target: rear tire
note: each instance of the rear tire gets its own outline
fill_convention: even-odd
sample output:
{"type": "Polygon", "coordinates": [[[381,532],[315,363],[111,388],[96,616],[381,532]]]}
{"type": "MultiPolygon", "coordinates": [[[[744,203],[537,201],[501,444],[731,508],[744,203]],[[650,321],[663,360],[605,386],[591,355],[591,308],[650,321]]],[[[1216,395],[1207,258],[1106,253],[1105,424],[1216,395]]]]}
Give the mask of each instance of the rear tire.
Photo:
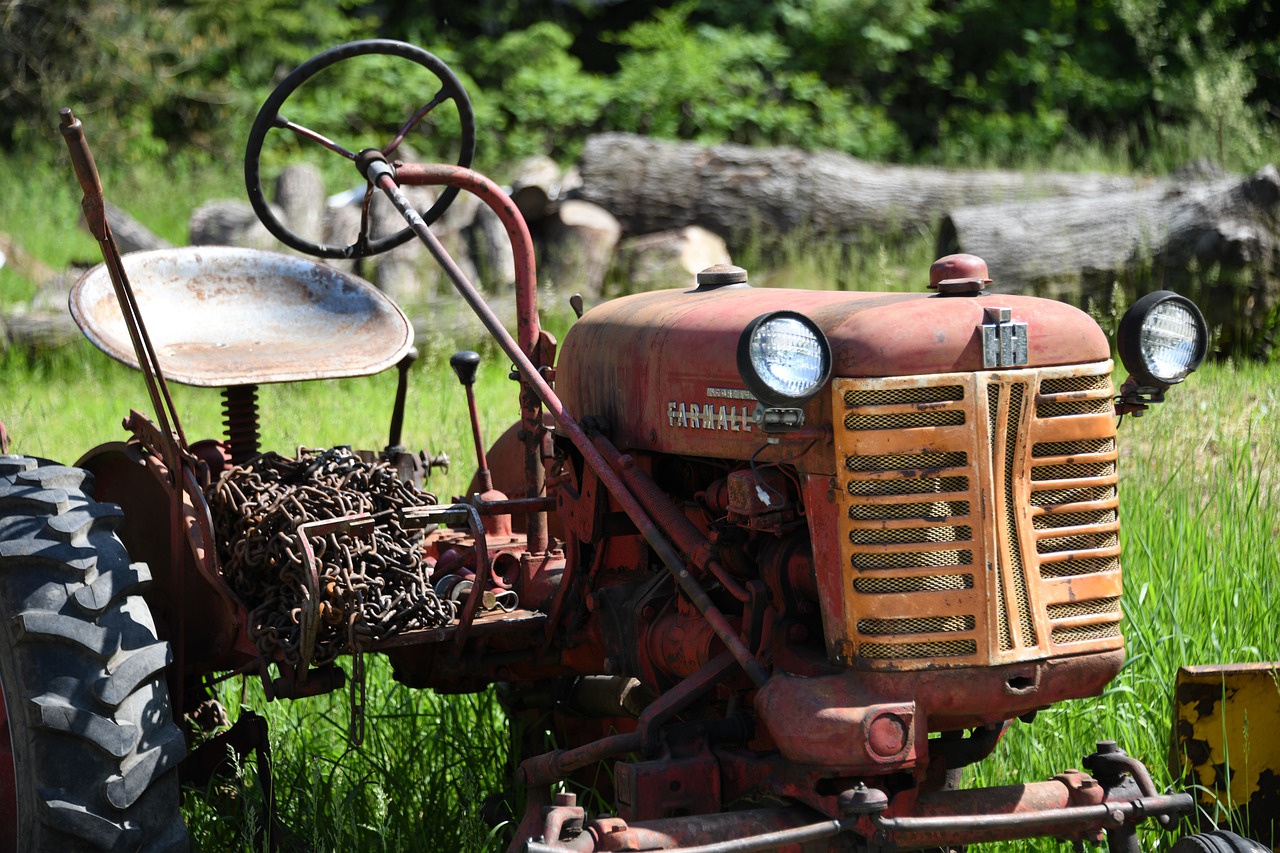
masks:
{"type": "Polygon", "coordinates": [[[91,499],[92,477],[86,472],[27,457],[0,455],[0,745],[0,852],[66,853],[79,850],[168,852],[187,850],[188,839],[179,808],[177,768],[187,748],[173,719],[163,672],[170,659],[168,644],[160,641],[140,590],[151,579],[146,564],[131,562],[115,531],[122,514],[118,507],[91,499]]]}

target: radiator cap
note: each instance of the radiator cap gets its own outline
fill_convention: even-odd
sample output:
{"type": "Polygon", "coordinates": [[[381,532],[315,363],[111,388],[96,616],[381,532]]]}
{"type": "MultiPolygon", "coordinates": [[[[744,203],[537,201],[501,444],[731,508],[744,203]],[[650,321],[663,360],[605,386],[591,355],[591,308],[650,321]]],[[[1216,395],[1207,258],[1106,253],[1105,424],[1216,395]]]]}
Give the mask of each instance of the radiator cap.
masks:
{"type": "Polygon", "coordinates": [[[746,286],[748,282],[748,274],[745,269],[731,264],[717,264],[706,268],[697,273],[696,280],[698,286],[694,292],[705,292],[728,286],[737,285],[746,286]]]}
{"type": "Polygon", "coordinates": [[[952,254],[938,259],[930,266],[929,288],[937,290],[943,295],[962,294],[978,294],[984,285],[991,282],[986,262],[977,256],[966,254],[952,254]]]}

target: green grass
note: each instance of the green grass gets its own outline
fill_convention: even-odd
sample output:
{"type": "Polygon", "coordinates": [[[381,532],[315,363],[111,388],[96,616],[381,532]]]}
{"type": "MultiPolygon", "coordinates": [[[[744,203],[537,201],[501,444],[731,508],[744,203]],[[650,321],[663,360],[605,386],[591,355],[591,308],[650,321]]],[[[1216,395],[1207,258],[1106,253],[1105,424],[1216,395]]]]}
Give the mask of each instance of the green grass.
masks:
{"type": "MultiPolygon", "coordinates": [[[[968,784],[1001,784],[1044,779],[1078,763],[1098,739],[1113,739],[1150,766],[1161,788],[1175,784],[1166,766],[1174,672],[1182,664],[1280,659],[1272,608],[1280,581],[1280,488],[1279,367],[1228,363],[1207,366],[1146,417],[1126,418],[1120,429],[1127,664],[1102,697],[1051,707],[1030,724],[1016,722],[993,756],[968,774],[968,784]]],[[[492,848],[478,807],[486,794],[501,790],[505,747],[504,722],[492,694],[450,698],[400,687],[379,662],[370,660],[368,741],[358,750],[348,745],[349,709],[346,691],[304,701],[267,703],[252,683],[244,698],[270,720],[278,803],[285,822],[315,850],[442,851],[492,848]]],[[[72,462],[98,443],[124,439],[120,421],[132,406],[149,414],[143,384],[135,374],[83,343],[33,358],[12,352],[0,355],[0,416],[14,440],[14,451],[72,462]]],[[[482,342],[445,335],[418,342],[423,355],[413,371],[403,439],[408,446],[448,454],[456,465],[429,485],[445,501],[464,490],[473,461],[463,396],[446,362],[455,346],[483,349],[487,355],[478,386],[485,433],[490,441],[517,418],[514,384],[506,380],[507,362],[482,342]]],[[[393,371],[377,377],[262,388],[262,446],[288,452],[297,445],[379,448],[385,444],[395,380],[393,371]]],[[[883,290],[922,287],[932,255],[928,236],[856,254],[795,236],[768,251],[748,245],[738,256],[756,285],[883,290]]],[[[0,230],[20,235],[26,248],[53,266],[94,258],[97,246],[75,226],[79,193],[66,167],[22,167],[0,158],[0,176],[7,186],[40,185],[39,195],[12,193],[0,199],[0,230]]],[[[167,192],[159,194],[141,178],[104,176],[109,197],[177,244],[194,199],[241,196],[240,186],[211,170],[182,167],[165,174],[167,192]]],[[[188,800],[187,814],[200,850],[246,849],[256,796],[252,783],[231,782],[188,800]]],[[[173,388],[187,434],[192,440],[222,433],[219,396],[212,390],[173,388]]],[[[29,300],[33,288],[8,269],[0,269],[0,305],[29,300]]],[[[241,684],[235,679],[223,685],[223,701],[234,713],[241,703],[241,684]]],[[[1086,150],[1077,166],[1102,168],[1086,150]]],[[[1150,849],[1168,846],[1167,838],[1148,838],[1150,849]]],[[[558,316],[549,324],[561,332],[566,322],[558,316]]]]}
{"type": "MultiPolygon", "coordinates": [[[[1279,372],[1274,366],[1224,363],[1206,366],[1142,419],[1126,418],[1120,428],[1127,664],[1102,697],[1054,706],[1030,724],[1016,722],[993,756],[969,773],[969,784],[1001,784],[1044,779],[1078,763],[1097,740],[1112,739],[1148,764],[1161,788],[1175,784],[1167,768],[1173,678],[1178,665],[1280,659],[1280,638],[1274,628],[1273,602],[1280,593],[1280,559],[1274,544],[1280,536],[1280,431],[1274,424],[1280,407],[1279,372]]],[[[478,809],[486,793],[501,791],[506,733],[493,696],[443,697],[393,684],[385,668],[373,663],[370,672],[368,742],[357,750],[348,745],[349,697],[345,691],[308,701],[265,703],[255,685],[248,688],[249,703],[270,718],[280,808],[285,821],[317,850],[471,850],[492,847],[478,809]]],[[[70,461],[99,441],[120,439],[119,419],[130,406],[144,407],[145,397],[139,377],[85,345],[36,359],[4,355],[5,420],[18,451],[70,461]]],[[[379,447],[384,443],[395,374],[379,377],[263,388],[264,446],[288,450],[295,444],[379,447]]],[[[407,444],[449,454],[458,464],[433,486],[445,499],[464,488],[471,460],[462,393],[447,366],[448,346],[430,345],[413,373],[406,429],[407,444]]],[[[189,799],[188,815],[202,850],[233,849],[244,844],[255,791],[248,783],[189,799]]],[[[516,418],[514,392],[504,360],[488,357],[479,384],[485,429],[491,438],[516,418]]],[[[220,433],[217,393],[175,387],[178,405],[191,438],[220,433]]],[[[238,680],[224,685],[223,700],[233,710],[242,701],[238,680]]],[[[1169,837],[1152,835],[1149,850],[1167,846],[1169,837]]]]}

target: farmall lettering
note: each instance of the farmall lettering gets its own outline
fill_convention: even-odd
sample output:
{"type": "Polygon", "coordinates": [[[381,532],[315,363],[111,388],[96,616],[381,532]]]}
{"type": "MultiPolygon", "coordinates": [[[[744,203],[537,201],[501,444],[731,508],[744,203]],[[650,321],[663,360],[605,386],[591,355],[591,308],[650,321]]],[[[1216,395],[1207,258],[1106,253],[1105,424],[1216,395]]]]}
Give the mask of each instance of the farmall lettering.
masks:
{"type": "Polygon", "coordinates": [[[754,399],[749,392],[741,389],[707,387],[706,396],[710,398],[728,399],[744,401],[744,405],[669,401],[667,405],[667,418],[669,427],[740,432],[753,432],[754,399]]]}

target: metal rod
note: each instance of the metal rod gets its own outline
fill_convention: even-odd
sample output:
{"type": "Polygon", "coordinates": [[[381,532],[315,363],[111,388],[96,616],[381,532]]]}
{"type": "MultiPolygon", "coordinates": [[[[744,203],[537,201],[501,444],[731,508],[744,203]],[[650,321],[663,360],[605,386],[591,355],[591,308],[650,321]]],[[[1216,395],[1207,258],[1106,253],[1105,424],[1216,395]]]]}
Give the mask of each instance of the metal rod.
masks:
{"type": "MultiPolygon", "coordinates": [[[[787,845],[800,844],[834,837],[847,829],[839,820],[827,820],[805,826],[770,832],[748,837],[690,847],[666,848],[687,853],[752,853],[756,851],[773,850],[787,845]]],[[[564,853],[567,847],[530,840],[525,847],[526,853],[564,853]]]]}
{"type": "Polygon", "coordinates": [[[409,369],[418,357],[418,351],[411,347],[397,365],[398,372],[396,393],[393,406],[393,410],[389,432],[389,441],[386,449],[388,453],[403,451],[401,440],[406,401],[409,369]]]}
{"type": "Polygon", "coordinates": [[[164,431],[166,445],[173,440],[171,434],[176,435],[178,446],[172,457],[165,460],[175,483],[179,483],[177,450],[186,451],[186,440],[153,346],[143,320],[105,213],[105,199],[98,171],[80,122],[67,107],[60,111],[61,130],[69,150],[74,168],[83,192],[82,205],[88,227],[98,242],[110,278],[156,415],[164,431]]]}
{"type": "Polygon", "coordinates": [[[1148,817],[1189,812],[1194,804],[1190,794],[1175,794],[1140,798],[1130,801],[1106,802],[1101,804],[1000,814],[966,815],[948,815],[890,818],[875,815],[870,818],[872,825],[896,843],[924,845],[979,842],[1024,837],[1027,828],[1034,828],[1039,835],[1051,834],[1053,830],[1086,826],[1119,827],[1130,821],[1139,821],[1148,817]],[[1002,835],[1013,830],[1016,834],[1002,835]]]}
{"type": "MultiPolygon", "coordinates": [[[[174,489],[170,509],[170,565],[173,582],[172,596],[181,610],[184,599],[185,579],[183,552],[185,540],[183,497],[187,479],[184,475],[188,448],[178,415],[123,264],[122,259],[106,217],[104,195],[99,173],[81,123],[67,107],[60,110],[60,130],[68,147],[74,170],[83,192],[82,207],[88,226],[98,243],[155,413],[162,429],[161,451],[174,489]]],[[[182,680],[185,668],[185,641],[181,630],[171,636],[174,662],[168,678],[173,699],[175,718],[181,719],[184,712],[182,680]]],[[[196,491],[192,499],[194,503],[202,499],[196,491]]]]}

